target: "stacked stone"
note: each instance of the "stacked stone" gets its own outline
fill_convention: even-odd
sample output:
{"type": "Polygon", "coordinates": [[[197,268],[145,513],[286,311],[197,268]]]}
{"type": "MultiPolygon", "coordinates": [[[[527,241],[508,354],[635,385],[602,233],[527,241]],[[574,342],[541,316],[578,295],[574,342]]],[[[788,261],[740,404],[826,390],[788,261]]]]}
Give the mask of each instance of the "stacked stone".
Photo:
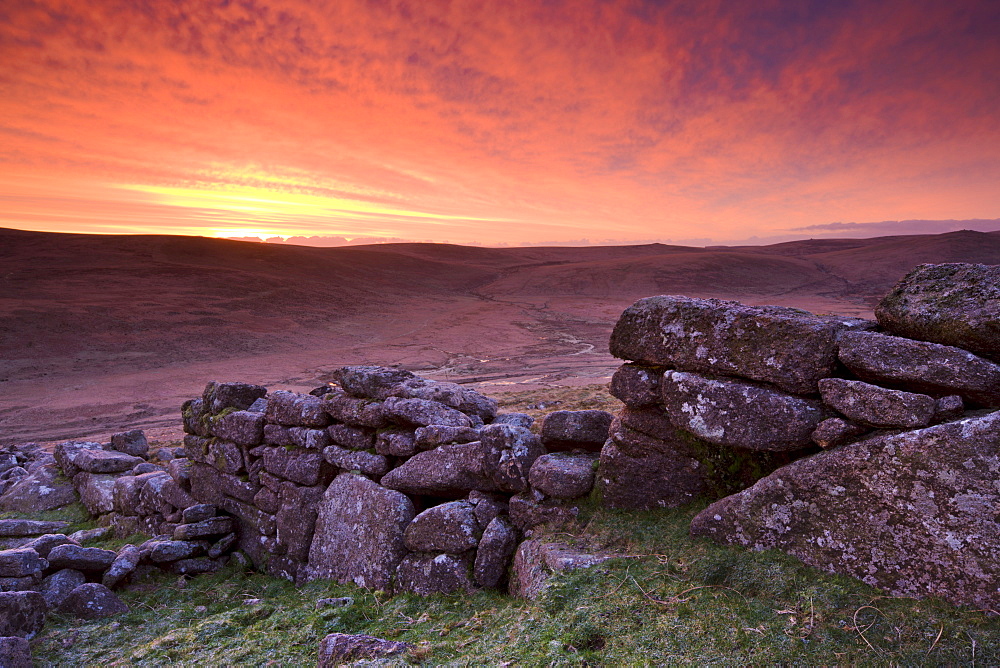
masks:
{"type": "Polygon", "coordinates": [[[75,502],[77,497],[71,482],[62,477],[57,463],[51,454],[34,443],[8,445],[0,449],[0,511],[16,511],[21,512],[51,510],[75,502]]]}
{"type": "Polygon", "coordinates": [[[846,331],[838,340],[839,375],[817,381],[823,403],[840,414],[820,424],[813,437],[820,445],[832,446],[874,431],[853,442],[792,463],[743,491],[713,503],[692,520],[691,533],[758,550],[778,548],[824,570],[852,575],[898,596],[940,596],[955,603],[993,610],[1000,604],[999,530],[995,514],[1000,501],[997,479],[1000,462],[1000,312],[1000,266],[949,264],[923,265],[908,274],[878,306],[875,314],[883,331],[846,331]],[[963,416],[965,404],[975,409],[963,416]]]}
{"type": "Polygon", "coordinates": [[[989,359],[1000,336],[996,314],[982,308],[966,310],[982,321],[961,326],[941,325],[941,301],[961,302],[955,278],[1000,290],[997,268],[972,265],[925,265],[908,276],[878,308],[878,322],[846,318],[820,317],[790,308],[745,306],[736,302],[665,296],[642,299],[624,312],[611,335],[611,353],[629,361],[615,373],[610,391],[627,405],[612,424],[611,437],[602,452],[599,479],[604,501],[611,507],[634,508],[681,505],[700,495],[716,498],[741,490],[781,466],[823,448],[835,447],[892,430],[916,429],[962,417],[966,406],[1000,407],[1000,366],[989,359]],[[931,299],[921,286],[940,273],[949,286],[946,299],[938,286],[931,299]],[[948,344],[965,342],[984,357],[948,344]],[[913,309],[917,302],[934,308],[913,309]],[[920,334],[926,341],[903,338],[920,334]],[[974,340],[975,332],[990,332],[974,340]]]}
{"type": "MultiPolygon", "coordinates": [[[[407,590],[424,594],[503,586],[512,555],[523,532],[543,522],[564,521],[575,513],[566,504],[591,492],[594,453],[574,452],[547,455],[543,440],[529,430],[533,419],[523,414],[498,415],[496,401],[455,384],[427,381],[403,370],[373,366],[349,366],[335,372],[337,387],[325,386],[307,394],[278,391],[267,394],[265,388],[235,383],[210,383],[202,398],[185,403],[184,415],[192,497],[224,509],[237,519],[239,546],[260,570],[296,581],[328,577],[370,588],[407,590]]],[[[585,435],[589,442],[576,444],[592,450],[604,441],[610,416],[606,414],[604,435],[585,435]]],[[[567,426],[557,447],[572,450],[576,446],[567,426]]]]}

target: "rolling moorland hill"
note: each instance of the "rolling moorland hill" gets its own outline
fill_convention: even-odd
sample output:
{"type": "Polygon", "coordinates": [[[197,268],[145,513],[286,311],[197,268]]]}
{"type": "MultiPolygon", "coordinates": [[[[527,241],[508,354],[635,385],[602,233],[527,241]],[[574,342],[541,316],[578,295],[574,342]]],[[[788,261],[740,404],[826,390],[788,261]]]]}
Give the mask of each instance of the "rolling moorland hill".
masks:
{"type": "Polygon", "coordinates": [[[965,231],[938,235],[796,241],[769,246],[700,248],[652,244],[631,246],[479,248],[442,244],[403,244],[326,248],[242,242],[198,237],[77,235],[0,230],[0,432],[9,440],[47,440],[109,432],[120,426],[152,427],[173,425],[180,400],[199,391],[207,380],[249,380],[277,388],[310,389],[340,364],[369,362],[400,365],[432,377],[478,384],[489,391],[605,379],[616,364],[607,353],[608,334],[621,311],[636,299],[655,294],[679,294],[794,306],[818,312],[865,316],[892,284],[916,263],[956,261],[1000,264],[1000,234],[965,231]],[[44,396],[47,410],[34,408],[44,396]]]}

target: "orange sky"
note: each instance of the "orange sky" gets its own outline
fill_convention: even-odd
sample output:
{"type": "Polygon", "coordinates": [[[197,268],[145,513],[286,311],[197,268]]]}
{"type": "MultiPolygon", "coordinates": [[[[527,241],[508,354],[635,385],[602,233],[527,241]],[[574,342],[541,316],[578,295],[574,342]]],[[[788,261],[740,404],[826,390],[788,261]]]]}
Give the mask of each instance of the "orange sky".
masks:
{"type": "MultiPolygon", "coordinates": [[[[0,16],[0,226],[51,231],[228,235],[319,235],[386,237],[464,243],[669,240],[692,243],[787,235],[814,236],[839,229],[836,222],[1000,217],[1000,6],[995,0],[806,1],[532,1],[250,0],[244,2],[4,0],[0,16]]],[[[877,231],[925,231],[904,223],[877,231]]]]}

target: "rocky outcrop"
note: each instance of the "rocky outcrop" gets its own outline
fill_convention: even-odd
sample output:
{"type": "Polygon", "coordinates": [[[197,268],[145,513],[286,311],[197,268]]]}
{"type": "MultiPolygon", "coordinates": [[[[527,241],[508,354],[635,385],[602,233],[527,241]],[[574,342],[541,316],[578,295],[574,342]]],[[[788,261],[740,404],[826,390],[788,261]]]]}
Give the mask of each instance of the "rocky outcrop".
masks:
{"type": "Polygon", "coordinates": [[[888,332],[903,337],[958,347],[1000,363],[1000,266],[953,263],[952,264],[920,265],[904,277],[879,304],[875,312],[879,324],[888,332]]]}
{"type": "Polygon", "coordinates": [[[1000,527],[995,520],[1000,497],[997,480],[1000,475],[1000,412],[928,428],[871,438],[802,459],[771,474],[748,489],[710,505],[693,520],[691,533],[758,550],[778,548],[824,570],[848,574],[900,596],[939,596],[955,603],[995,609],[999,602],[1000,563],[995,558],[1000,549],[1000,527]]]}

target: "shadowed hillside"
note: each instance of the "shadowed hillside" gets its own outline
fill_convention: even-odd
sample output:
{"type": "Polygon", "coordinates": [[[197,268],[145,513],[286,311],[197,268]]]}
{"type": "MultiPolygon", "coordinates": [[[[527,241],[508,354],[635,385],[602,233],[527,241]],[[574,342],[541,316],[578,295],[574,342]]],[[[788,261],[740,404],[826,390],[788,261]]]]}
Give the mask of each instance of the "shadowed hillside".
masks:
{"type": "Polygon", "coordinates": [[[602,380],[615,365],[607,350],[608,333],[622,310],[639,297],[667,293],[738,299],[752,304],[775,303],[822,312],[869,316],[878,298],[915,263],[962,261],[1000,264],[1000,234],[969,231],[927,236],[809,240],[757,247],[695,248],[654,244],[630,246],[481,248],[441,244],[400,244],[327,248],[242,242],[198,237],[73,235],[0,230],[0,430],[10,439],[73,436],[118,424],[169,424],[175,405],[210,379],[240,379],[293,389],[309,389],[339,364],[364,362],[397,363],[430,376],[503,388],[602,380]],[[49,411],[27,410],[34,395],[47,397],[49,411]]]}

